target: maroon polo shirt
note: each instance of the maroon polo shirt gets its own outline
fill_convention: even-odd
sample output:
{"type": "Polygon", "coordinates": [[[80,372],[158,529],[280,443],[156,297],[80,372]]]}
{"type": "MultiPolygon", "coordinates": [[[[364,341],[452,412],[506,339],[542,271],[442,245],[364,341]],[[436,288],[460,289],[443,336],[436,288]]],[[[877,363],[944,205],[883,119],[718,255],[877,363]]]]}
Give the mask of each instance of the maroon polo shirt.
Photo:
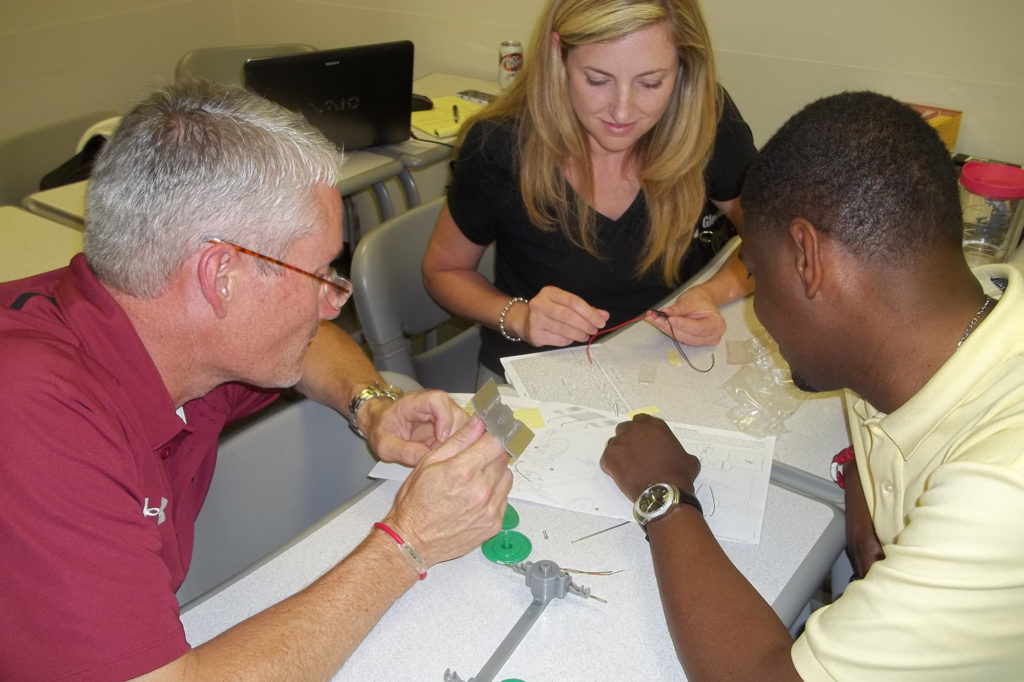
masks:
{"type": "Polygon", "coordinates": [[[269,404],[278,393],[229,383],[183,406],[187,423],[182,421],[148,353],[123,310],[97,281],[80,254],[64,269],[0,285],[0,679],[126,679],[160,667],[188,651],[175,594],[185,577],[191,559],[194,522],[208,490],[215,463],[218,435],[225,424],[269,404]]]}

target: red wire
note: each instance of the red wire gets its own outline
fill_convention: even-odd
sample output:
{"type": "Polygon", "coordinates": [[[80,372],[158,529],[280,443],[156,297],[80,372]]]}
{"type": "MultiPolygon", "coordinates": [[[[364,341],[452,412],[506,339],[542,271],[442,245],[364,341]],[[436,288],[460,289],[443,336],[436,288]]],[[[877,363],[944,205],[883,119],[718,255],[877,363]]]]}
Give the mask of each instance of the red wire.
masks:
{"type": "Polygon", "coordinates": [[[590,347],[596,337],[616,330],[627,325],[658,315],[665,316],[661,311],[648,310],[643,314],[637,317],[619,324],[611,328],[600,330],[591,336],[586,346],[586,354],[589,363],[594,363],[590,354],[590,347]]]}

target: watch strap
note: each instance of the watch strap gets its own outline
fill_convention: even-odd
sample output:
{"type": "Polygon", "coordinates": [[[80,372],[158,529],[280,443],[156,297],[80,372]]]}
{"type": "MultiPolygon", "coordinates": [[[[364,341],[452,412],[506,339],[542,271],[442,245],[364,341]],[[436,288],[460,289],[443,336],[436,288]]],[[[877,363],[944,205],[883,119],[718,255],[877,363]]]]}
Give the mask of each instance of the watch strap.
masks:
{"type": "Polygon", "coordinates": [[[694,494],[687,491],[678,490],[678,498],[677,502],[680,504],[687,504],[696,508],[701,514],[703,517],[703,508],[698,498],[694,494]]]}
{"type": "Polygon", "coordinates": [[[649,541],[649,536],[647,532],[647,527],[650,522],[665,517],[676,507],[680,504],[686,504],[695,508],[703,517],[703,509],[699,500],[694,494],[684,490],[680,490],[677,486],[670,484],[660,483],[649,485],[645,492],[655,486],[666,486],[671,492],[671,499],[665,510],[655,516],[649,517],[645,517],[638,512],[635,504],[634,507],[634,517],[644,531],[645,535],[645,539],[649,541]]]}
{"type": "Polygon", "coordinates": [[[365,435],[358,426],[357,417],[359,411],[366,402],[380,398],[396,401],[403,395],[402,389],[393,386],[383,384],[379,382],[374,382],[364,388],[354,396],[349,405],[348,414],[349,427],[360,437],[366,439],[365,435]]]}

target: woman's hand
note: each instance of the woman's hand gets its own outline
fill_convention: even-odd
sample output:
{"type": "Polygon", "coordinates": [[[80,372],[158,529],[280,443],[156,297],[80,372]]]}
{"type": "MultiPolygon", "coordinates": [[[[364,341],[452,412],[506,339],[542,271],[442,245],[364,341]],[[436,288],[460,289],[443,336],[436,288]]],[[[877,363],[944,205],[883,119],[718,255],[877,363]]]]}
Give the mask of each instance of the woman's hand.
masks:
{"type": "Polygon", "coordinates": [[[506,315],[505,328],[508,333],[521,338],[532,346],[567,346],[574,342],[585,342],[607,324],[609,313],[591,306],[578,296],[554,286],[545,286],[526,304],[515,302],[506,315]]]}
{"type": "Polygon", "coordinates": [[[726,329],[726,324],[711,293],[702,284],[683,292],[674,303],[661,310],[669,317],[653,316],[648,318],[649,322],[667,335],[673,336],[681,343],[692,346],[713,346],[718,344],[726,329]]]}

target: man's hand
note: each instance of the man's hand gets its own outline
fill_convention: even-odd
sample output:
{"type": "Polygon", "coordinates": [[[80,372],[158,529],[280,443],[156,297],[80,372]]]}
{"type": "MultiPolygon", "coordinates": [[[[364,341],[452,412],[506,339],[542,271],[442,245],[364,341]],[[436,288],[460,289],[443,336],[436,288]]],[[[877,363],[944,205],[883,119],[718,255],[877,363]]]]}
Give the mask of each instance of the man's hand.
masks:
{"type": "Polygon", "coordinates": [[[718,344],[726,329],[726,324],[711,293],[706,287],[699,285],[683,292],[672,305],[661,310],[669,315],[668,319],[658,316],[649,317],[648,321],[668,336],[674,336],[681,343],[693,346],[713,346],[718,344]]]}
{"type": "Polygon", "coordinates": [[[421,459],[396,495],[395,502],[385,521],[416,548],[428,566],[463,555],[499,531],[507,502],[507,496],[512,484],[512,474],[508,467],[508,456],[499,440],[486,432],[484,424],[479,418],[473,417],[441,446],[421,459]]]}
{"type": "Polygon", "coordinates": [[[517,304],[512,307],[506,317],[506,329],[511,329],[526,342],[533,346],[554,346],[563,347],[575,342],[585,342],[608,322],[609,313],[591,306],[579,296],[553,286],[545,286],[530,300],[528,305],[517,304]]]}
{"type": "Polygon", "coordinates": [[[469,416],[442,391],[433,390],[410,393],[395,401],[378,399],[364,403],[358,414],[360,426],[375,454],[383,461],[396,462],[414,467],[424,455],[437,448],[469,420],[469,416]]]}
{"type": "Polygon", "coordinates": [[[693,492],[695,479],[700,472],[700,460],[687,453],[664,421],[647,415],[639,414],[632,421],[619,423],[616,428],[616,435],[608,441],[601,459],[601,468],[612,477],[628,499],[634,500],[651,484],[661,482],[671,483],[686,491],[693,492]]]}
{"type": "Polygon", "coordinates": [[[843,478],[845,486],[845,516],[847,543],[846,550],[856,578],[863,578],[874,562],[884,558],[884,552],[876,533],[859,477],[859,472],[855,461],[848,461],[843,466],[843,478]]]}

